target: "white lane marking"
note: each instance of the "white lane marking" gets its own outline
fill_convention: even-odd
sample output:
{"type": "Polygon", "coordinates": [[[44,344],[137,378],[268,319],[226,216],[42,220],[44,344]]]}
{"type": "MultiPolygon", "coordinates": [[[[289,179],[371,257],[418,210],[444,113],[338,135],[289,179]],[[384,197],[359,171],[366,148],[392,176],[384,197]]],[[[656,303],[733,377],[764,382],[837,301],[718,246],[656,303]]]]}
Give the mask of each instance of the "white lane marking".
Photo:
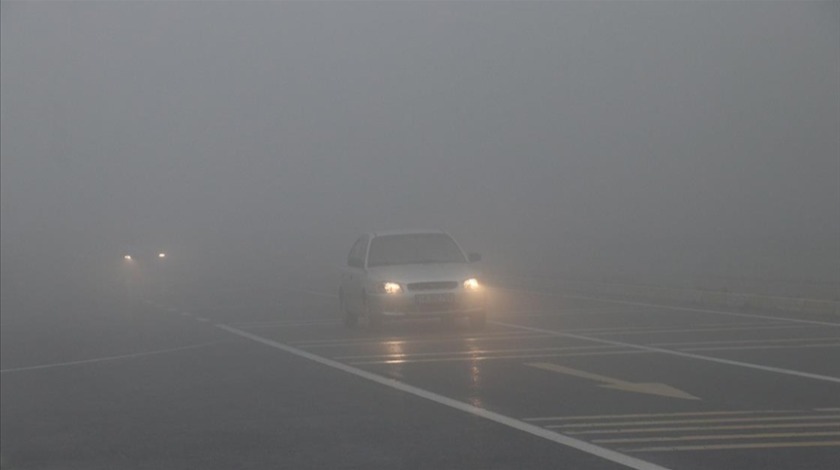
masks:
{"type": "Polygon", "coordinates": [[[733,434],[693,435],[687,436],[667,437],[627,438],[595,439],[592,442],[599,443],[630,443],[663,442],[695,441],[714,440],[743,439],[791,438],[812,437],[840,436],[840,432],[836,431],[822,431],[818,432],[798,432],[776,433],[733,434]]]}
{"type": "Polygon", "coordinates": [[[577,439],[482,408],[475,406],[389,378],[385,377],[281,343],[241,330],[221,324],[215,326],[231,333],[315,362],[350,374],[460,411],[498,423],[565,446],[570,447],[637,470],[668,470],[661,466],[577,439]]]}
{"type": "Polygon", "coordinates": [[[201,322],[208,322],[210,321],[206,318],[202,317],[196,317],[197,320],[201,322]]]}
{"type": "Polygon", "coordinates": [[[669,332],[677,328],[684,329],[690,331],[701,331],[709,329],[731,329],[736,328],[775,327],[781,326],[787,328],[801,326],[778,323],[769,324],[768,322],[749,322],[743,323],[729,322],[727,323],[715,323],[693,324],[682,326],[678,325],[674,325],[670,327],[656,326],[629,326],[625,325],[613,327],[595,328],[575,328],[568,330],[574,332],[580,332],[606,334],[616,332],[622,333],[625,332],[658,332],[662,331],[669,332]]]}
{"type": "Polygon", "coordinates": [[[532,294],[563,297],[575,300],[586,300],[627,305],[653,307],[666,309],[725,315],[748,318],[759,318],[769,320],[780,321],[836,327],[840,327],[840,323],[826,322],[775,316],[741,313],[736,312],[686,307],[674,306],[641,302],[607,299],[595,297],[575,295],[570,295],[515,288],[495,287],[504,290],[532,294]]]}
{"type": "Polygon", "coordinates": [[[728,344],[737,345],[755,344],[758,343],[763,344],[786,343],[805,343],[813,341],[840,340],[840,336],[832,336],[828,337],[805,337],[793,338],[771,339],[773,338],[746,340],[745,339],[733,340],[692,341],[676,342],[666,342],[650,343],[651,346],[671,346],[680,347],[685,346],[718,345],[724,345],[728,344]]]}
{"type": "Polygon", "coordinates": [[[812,325],[796,325],[784,324],[782,325],[771,325],[746,327],[702,328],[687,328],[665,329],[641,331],[638,330],[630,331],[591,332],[590,334],[596,334],[601,336],[618,335],[651,335],[669,333],[709,333],[720,332],[743,331],[768,330],[800,329],[807,328],[817,328],[812,325]]]}
{"type": "Polygon", "coordinates": [[[685,348],[679,348],[680,351],[726,351],[749,350],[766,350],[779,349],[822,348],[835,348],[840,347],[840,343],[821,343],[817,344],[786,344],[768,345],[718,346],[695,347],[685,348]]]}
{"type": "Polygon", "coordinates": [[[806,411],[808,410],[746,410],[744,411],[712,411],[690,412],[658,413],[613,414],[602,415],[558,416],[524,418],[525,421],[533,422],[554,421],[582,421],[612,419],[625,419],[655,417],[706,416],[729,415],[764,414],[786,414],[806,411]]]}
{"type": "Polygon", "coordinates": [[[628,348],[677,356],[753,369],[835,383],[840,383],[840,378],[836,377],[804,372],[794,370],[738,361],[674,350],[635,344],[569,333],[565,333],[557,331],[520,325],[495,321],[491,321],[490,323],[515,329],[555,335],[559,337],[565,337],[586,340],[599,343],[624,347],[628,348]]]}
{"type": "Polygon", "coordinates": [[[9,373],[45,369],[96,363],[124,359],[141,357],[168,353],[210,346],[222,343],[223,341],[215,341],[211,342],[187,346],[135,353],[123,355],[95,358],[83,360],[23,367],[2,369],[0,373],[9,373]]]}
{"type": "Polygon", "coordinates": [[[840,447],[840,441],[815,441],[811,442],[779,442],[761,443],[739,444],[703,445],[680,446],[660,447],[630,448],[620,449],[627,452],[661,452],[684,451],[695,451],[699,450],[703,451],[714,450],[741,449],[778,448],[824,447],[840,447]]]}
{"type": "Polygon", "coordinates": [[[675,419],[635,421],[619,421],[601,422],[573,423],[545,426],[551,429],[594,428],[614,426],[633,427],[631,426],[641,427],[653,425],[670,424],[733,423],[753,423],[769,421],[810,421],[835,420],[840,419],[840,415],[801,415],[799,416],[752,417],[725,417],[690,419],[675,419]]]}
{"type": "Polygon", "coordinates": [[[179,315],[183,316],[188,317],[186,316],[191,316],[191,314],[189,312],[183,311],[179,313],[181,314],[179,315]]]}
{"type": "Polygon", "coordinates": [[[576,435],[609,434],[628,434],[657,433],[677,431],[703,431],[761,429],[812,428],[833,428],[840,425],[840,421],[833,422],[810,423],[756,424],[715,426],[701,425],[703,426],[684,426],[649,428],[633,428],[629,429],[625,428],[603,429],[580,431],[568,431],[564,434],[576,435]]]}

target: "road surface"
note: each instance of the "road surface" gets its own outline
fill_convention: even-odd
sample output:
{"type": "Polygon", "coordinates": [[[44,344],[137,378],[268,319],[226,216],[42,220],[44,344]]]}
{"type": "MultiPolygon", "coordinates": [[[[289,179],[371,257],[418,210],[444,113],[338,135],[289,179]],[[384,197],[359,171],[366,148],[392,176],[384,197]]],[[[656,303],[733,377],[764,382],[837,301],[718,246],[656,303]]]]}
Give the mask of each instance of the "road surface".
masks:
{"type": "Polygon", "coordinates": [[[2,469],[348,468],[463,469],[834,469],[840,460],[840,318],[754,311],[738,312],[573,295],[493,286],[494,309],[487,328],[477,332],[464,323],[448,327],[436,321],[387,323],[380,331],[342,327],[332,290],[289,286],[254,291],[213,289],[202,296],[178,295],[77,300],[55,307],[56,314],[4,310],[2,334],[2,469]]]}

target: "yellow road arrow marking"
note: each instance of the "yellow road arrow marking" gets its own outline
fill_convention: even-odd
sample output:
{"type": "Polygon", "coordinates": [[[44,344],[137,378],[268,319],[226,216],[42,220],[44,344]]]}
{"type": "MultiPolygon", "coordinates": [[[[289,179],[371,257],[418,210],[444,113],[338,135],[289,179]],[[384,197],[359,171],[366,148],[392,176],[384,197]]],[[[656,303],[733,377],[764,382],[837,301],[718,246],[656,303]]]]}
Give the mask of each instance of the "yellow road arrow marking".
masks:
{"type": "Polygon", "coordinates": [[[529,363],[528,366],[582,378],[598,382],[602,382],[601,387],[630,392],[655,395],[673,398],[699,400],[699,398],[669,385],[661,383],[640,383],[630,382],[584,371],[549,363],[529,363]]]}

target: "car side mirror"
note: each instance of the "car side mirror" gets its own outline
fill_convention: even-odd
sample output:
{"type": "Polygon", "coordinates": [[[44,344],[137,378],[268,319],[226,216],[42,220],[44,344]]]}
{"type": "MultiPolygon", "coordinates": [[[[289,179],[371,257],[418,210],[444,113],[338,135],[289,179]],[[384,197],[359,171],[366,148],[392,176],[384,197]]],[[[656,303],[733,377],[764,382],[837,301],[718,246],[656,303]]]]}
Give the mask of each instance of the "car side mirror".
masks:
{"type": "Polygon", "coordinates": [[[477,253],[470,253],[469,255],[468,253],[468,258],[469,262],[476,262],[481,261],[481,255],[477,253]]]}

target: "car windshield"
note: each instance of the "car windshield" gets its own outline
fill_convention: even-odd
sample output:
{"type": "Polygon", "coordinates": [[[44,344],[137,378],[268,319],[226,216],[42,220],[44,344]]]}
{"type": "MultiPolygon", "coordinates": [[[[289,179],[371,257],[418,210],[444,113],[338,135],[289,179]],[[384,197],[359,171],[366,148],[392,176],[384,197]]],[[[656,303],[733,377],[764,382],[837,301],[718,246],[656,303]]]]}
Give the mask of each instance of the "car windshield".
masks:
{"type": "Polygon", "coordinates": [[[377,266],[407,264],[446,263],[461,263],[466,261],[462,252],[452,238],[448,235],[435,233],[436,234],[414,234],[379,236],[372,240],[368,260],[368,266],[377,266]]]}

